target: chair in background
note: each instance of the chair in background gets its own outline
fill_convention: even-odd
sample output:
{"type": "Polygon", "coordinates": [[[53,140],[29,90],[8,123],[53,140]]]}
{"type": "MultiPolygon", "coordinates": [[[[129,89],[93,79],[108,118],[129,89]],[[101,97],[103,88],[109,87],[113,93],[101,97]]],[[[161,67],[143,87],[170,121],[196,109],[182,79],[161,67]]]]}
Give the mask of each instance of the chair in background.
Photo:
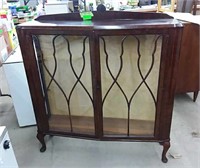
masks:
{"type": "Polygon", "coordinates": [[[197,6],[200,5],[200,0],[195,0],[194,5],[193,11],[193,15],[196,15],[197,10],[197,6]]]}
{"type": "Polygon", "coordinates": [[[174,12],[174,11],[176,12],[191,13],[194,15],[196,15],[197,7],[198,4],[200,4],[200,0],[158,0],[158,10],[156,11],[161,12],[174,12]]]}
{"type": "Polygon", "coordinates": [[[191,13],[194,15],[196,15],[197,8],[197,4],[199,3],[198,1],[200,0],[177,0],[176,10],[175,10],[176,12],[191,13]]]}
{"type": "Polygon", "coordinates": [[[175,0],[158,0],[157,12],[174,12],[175,4],[175,0]]]}

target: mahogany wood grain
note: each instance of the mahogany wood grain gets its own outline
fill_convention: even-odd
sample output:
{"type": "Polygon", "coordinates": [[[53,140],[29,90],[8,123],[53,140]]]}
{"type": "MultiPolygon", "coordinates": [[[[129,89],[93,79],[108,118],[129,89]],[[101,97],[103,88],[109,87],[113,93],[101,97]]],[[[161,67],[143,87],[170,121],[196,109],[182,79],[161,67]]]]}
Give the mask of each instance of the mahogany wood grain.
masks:
{"type": "Polygon", "coordinates": [[[194,94],[197,95],[197,94],[200,89],[200,85],[199,80],[200,80],[199,67],[199,40],[199,33],[200,29],[199,25],[191,23],[184,23],[184,27],[183,32],[181,46],[179,63],[178,68],[177,80],[176,85],[176,93],[196,92],[198,92],[194,94]]]}

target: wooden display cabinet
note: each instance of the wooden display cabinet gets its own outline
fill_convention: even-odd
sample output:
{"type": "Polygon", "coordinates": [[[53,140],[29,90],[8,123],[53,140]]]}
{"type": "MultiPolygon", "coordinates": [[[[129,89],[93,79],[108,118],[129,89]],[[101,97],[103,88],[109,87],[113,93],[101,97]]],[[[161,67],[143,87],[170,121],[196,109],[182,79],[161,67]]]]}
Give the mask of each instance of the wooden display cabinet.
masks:
{"type": "Polygon", "coordinates": [[[18,26],[17,30],[32,98],[38,129],[37,137],[42,145],[41,152],[45,152],[46,148],[44,137],[46,135],[51,135],[75,137],[104,140],[117,140],[158,142],[163,145],[162,161],[167,163],[166,153],[170,146],[170,129],[172,116],[175,85],[175,81],[179,52],[179,48],[182,29],[182,25],[177,21],[165,14],[153,13],[145,13],[117,12],[111,11],[102,13],[94,12],[94,16],[92,20],[82,21],[78,13],[42,16],[34,21],[25,23],[18,26]]]}

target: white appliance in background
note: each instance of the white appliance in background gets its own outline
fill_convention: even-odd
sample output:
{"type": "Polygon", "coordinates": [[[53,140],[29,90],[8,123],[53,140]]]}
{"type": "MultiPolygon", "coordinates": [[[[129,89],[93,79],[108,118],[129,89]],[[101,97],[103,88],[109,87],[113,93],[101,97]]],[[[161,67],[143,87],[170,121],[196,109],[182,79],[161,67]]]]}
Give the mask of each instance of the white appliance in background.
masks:
{"type": "Polygon", "coordinates": [[[116,10],[120,10],[120,6],[123,5],[127,5],[128,0],[104,0],[104,5],[108,8],[109,8],[113,7],[115,11],[116,10]]]}
{"type": "Polygon", "coordinates": [[[3,64],[3,68],[7,81],[10,92],[15,110],[19,126],[22,127],[26,126],[35,125],[36,124],[34,112],[30,95],[30,93],[26,76],[20,48],[21,47],[17,47],[13,54],[11,54],[8,58],[3,64]]]}
{"type": "Polygon", "coordinates": [[[73,1],[52,1],[45,3],[45,13],[48,14],[55,14],[66,13],[70,13],[74,11],[73,5],[73,1]]]}
{"type": "Polygon", "coordinates": [[[15,156],[9,136],[7,130],[5,126],[0,126],[0,168],[18,168],[18,164],[16,160],[15,156]]]}

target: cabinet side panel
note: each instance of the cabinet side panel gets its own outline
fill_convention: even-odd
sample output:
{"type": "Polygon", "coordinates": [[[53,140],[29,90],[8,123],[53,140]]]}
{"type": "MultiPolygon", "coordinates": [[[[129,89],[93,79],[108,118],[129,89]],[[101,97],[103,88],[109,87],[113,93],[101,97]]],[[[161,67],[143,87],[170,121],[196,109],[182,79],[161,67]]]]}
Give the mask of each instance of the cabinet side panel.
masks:
{"type": "Polygon", "coordinates": [[[199,37],[199,29],[200,31],[199,25],[194,24],[190,23],[186,23],[184,26],[182,39],[180,53],[180,57],[179,61],[177,78],[176,83],[176,93],[182,93],[199,91],[200,90],[199,83],[199,37]]]}

